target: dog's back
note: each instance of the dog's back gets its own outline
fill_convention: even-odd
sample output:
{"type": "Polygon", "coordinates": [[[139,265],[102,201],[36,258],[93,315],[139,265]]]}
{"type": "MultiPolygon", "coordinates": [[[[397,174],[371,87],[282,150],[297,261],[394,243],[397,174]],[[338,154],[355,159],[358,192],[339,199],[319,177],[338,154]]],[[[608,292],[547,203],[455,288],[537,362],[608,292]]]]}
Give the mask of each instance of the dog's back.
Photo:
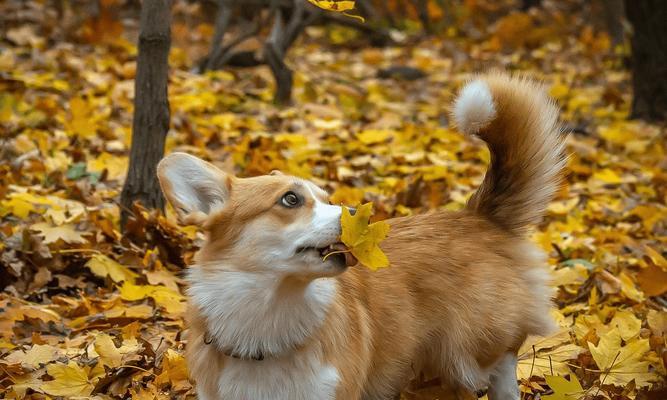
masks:
{"type": "Polygon", "coordinates": [[[516,352],[528,334],[546,334],[554,327],[549,313],[551,292],[548,286],[548,273],[543,253],[523,237],[529,225],[538,222],[557,187],[563,160],[562,152],[563,140],[557,122],[557,109],[538,85],[526,80],[500,75],[491,75],[465,87],[455,104],[454,115],[458,126],[466,133],[478,135],[490,145],[491,164],[481,186],[462,212],[438,212],[390,220],[392,233],[381,245],[391,262],[391,268],[374,272],[356,268],[339,277],[344,289],[350,287],[344,301],[357,304],[348,308],[360,319],[357,330],[372,329],[370,349],[356,353],[367,354],[368,378],[365,393],[371,398],[385,398],[398,391],[415,371],[426,370],[441,377],[450,384],[471,391],[492,383],[491,399],[518,399],[515,374],[516,352]]]}

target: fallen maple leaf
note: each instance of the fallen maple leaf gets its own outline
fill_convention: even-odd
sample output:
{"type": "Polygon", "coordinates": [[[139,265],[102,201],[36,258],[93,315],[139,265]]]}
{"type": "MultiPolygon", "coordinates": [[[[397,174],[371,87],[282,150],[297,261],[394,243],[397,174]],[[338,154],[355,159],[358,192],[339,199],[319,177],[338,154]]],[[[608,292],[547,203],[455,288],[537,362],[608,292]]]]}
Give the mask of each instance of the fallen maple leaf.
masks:
{"type": "Polygon", "coordinates": [[[372,270],[376,270],[385,267],[389,266],[389,260],[378,245],[381,241],[385,239],[389,231],[390,227],[388,223],[384,221],[379,221],[369,225],[369,220],[372,213],[372,203],[367,203],[358,207],[354,215],[350,213],[348,208],[344,207],[341,216],[341,223],[342,229],[341,240],[350,250],[355,257],[364,265],[372,270]]]}
{"type": "Polygon", "coordinates": [[[656,336],[661,336],[667,333],[667,313],[654,310],[650,310],[647,315],[647,321],[650,328],[656,336]]]}
{"type": "Polygon", "coordinates": [[[568,365],[568,360],[575,360],[579,354],[584,350],[575,344],[570,343],[548,350],[537,350],[534,354],[531,350],[519,355],[517,366],[517,375],[519,379],[528,379],[532,376],[541,376],[551,374],[567,374],[571,372],[568,365]]]}
{"type": "Polygon", "coordinates": [[[357,134],[357,139],[362,143],[368,145],[379,143],[383,142],[392,137],[393,132],[389,130],[384,130],[370,129],[361,132],[357,134]]]}
{"type": "Polygon", "coordinates": [[[59,226],[52,226],[48,223],[43,222],[41,223],[33,224],[30,228],[31,230],[39,232],[43,238],[43,242],[46,244],[56,243],[59,239],[70,244],[83,244],[89,242],[82,236],[88,234],[85,232],[80,232],[75,230],[74,226],[67,224],[59,226]]]}
{"type": "Polygon", "coordinates": [[[68,364],[49,364],[47,367],[47,373],[55,379],[41,384],[41,390],[49,395],[69,397],[84,397],[89,396],[92,392],[95,386],[89,380],[87,371],[71,360],[68,364]]]}
{"type": "Polygon", "coordinates": [[[164,286],[154,285],[156,286],[144,285],[135,285],[130,282],[126,281],[120,289],[121,298],[125,300],[132,301],[141,300],[147,297],[151,297],[158,305],[162,307],[170,314],[179,315],[183,313],[185,309],[184,296],[174,290],[164,286]]]}
{"type": "Polygon", "coordinates": [[[112,259],[102,254],[95,254],[85,265],[96,275],[103,278],[108,276],[115,282],[119,282],[126,281],[133,282],[138,275],[128,268],[118,263],[112,259]]]}
{"type": "Polygon", "coordinates": [[[37,371],[21,376],[14,376],[13,380],[13,384],[10,386],[11,390],[8,394],[7,398],[11,398],[12,392],[16,397],[14,398],[22,399],[24,398],[28,389],[39,390],[44,383],[39,377],[42,375],[42,371],[37,371]]]}
{"type": "Polygon", "coordinates": [[[59,354],[59,348],[49,345],[34,344],[28,351],[16,351],[8,355],[5,359],[6,362],[20,364],[24,367],[35,369],[39,368],[41,364],[45,364],[54,360],[59,354]]]}
{"type": "Polygon", "coordinates": [[[570,381],[561,376],[545,376],[546,381],[549,386],[554,392],[554,394],[542,396],[543,400],[572,400],[579,399],[584,392],[584,391],[575,374],[570,374],[570,381]]]}
{"type": "Polygon", "coordinates": [[[644,294],[639,290],[637,288],[632,278],[626,272],[622,272],[618,275],[621,285],[621,292],[628,298],[637,302],[641,302],[644,301],[644,294]]]}
{"type": "Polygon", "coordinates": [[[627,310],[618,310],[615,314],[610,324],[617,327],[620,335],[623,340],[627,342],[633,338],[639,336],[641,327],[641,322],[631,311],[627,310]]]}
{"type": "Polygon", "coordinates": [[[589,348],[594,360],[602,372],[600,380],[604,379],[604,384],[612,384],[620,386],[624,386],[634,379],[638,387],[648,386],[650,382],[657,380],[659,377],[649,372],[649,363],[642,360],[643,356],[650,350],[648,339],[640,339],[628,342],[625,346],[621,346],[621,336],[619,330],[615,328],[600,337],[600,340],[597,346],[589,342],[589,348]]]}
{"type": "Polygon", "coordinates": [[[98,354],[102,363],[110,367],[117,367],[121,365],[122,354],[119,350],[115,345],[110,335],[103,333],[101,333],[96,336],[95,340],[94,345],[95,350],[98,354]]]}
{"type": "Polygon", "coordinates": [[[97,132],[97,125],[91,117],[95,108],[91,106],[88,101],[81,97],[76,97],[71,99],[69,106],[70,106],[71,118],[68,122],[68,127],[71,133],[79,136],[88,138],[94,136],[97,132]]]}
{"type": "Polygon", "coordinates": [[[156,384],[159,386],[170,384],[172,390],[177,391],[187,390],[190,386],[188,378],[187,366],[184,356],[169,348],[165,353],[162,366],[162,371],[156,378],[156,384]]]}
{"type": "Polygon", "coordinates": [[[651,265],[639,271],[637,275],[637,280],[640,287],[647,296],[659,296],[667,292],[667,271],[655,265],[651,265]]]}

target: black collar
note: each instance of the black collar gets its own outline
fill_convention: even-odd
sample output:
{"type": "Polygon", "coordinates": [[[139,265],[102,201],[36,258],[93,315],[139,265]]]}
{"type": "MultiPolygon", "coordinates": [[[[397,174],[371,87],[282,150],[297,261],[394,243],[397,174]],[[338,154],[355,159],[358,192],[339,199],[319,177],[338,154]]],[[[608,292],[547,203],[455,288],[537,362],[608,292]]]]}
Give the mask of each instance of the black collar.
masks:
{"type": "MultiPolygon", "coordinates": [[[[246,356],[235,353],[233,349],[225,348],[217,345],[217,342],[215,348],[221,349],[222,353],[226,356],[237,359],[242,360],[249,360],[260,361],[264,360],[264,353],[260,350],[256,353],[249,356],[246,356]]],[[[210,345],[215,341],[214,337],[210,336],[208,332],[205,332],[203,340],[206,345],[210,345]]]]}

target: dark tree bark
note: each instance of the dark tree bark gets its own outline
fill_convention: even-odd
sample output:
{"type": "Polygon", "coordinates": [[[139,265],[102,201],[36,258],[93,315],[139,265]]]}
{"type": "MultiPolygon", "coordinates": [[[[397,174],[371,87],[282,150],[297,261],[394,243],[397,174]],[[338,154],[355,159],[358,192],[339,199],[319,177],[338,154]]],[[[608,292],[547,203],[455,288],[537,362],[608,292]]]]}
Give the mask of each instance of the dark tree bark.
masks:
{"type": "Polygon", "coordinates": [[[271,32],[264,45],[263,54],[266,61],[273,73],[276,83],[276,92],[274,96],[274,101],[279,104],[288,104],[291,99],[291,93],[293,81],[293,74],[284,61],[285,49],[283,43],[286,38],[282,10],[278,7],[274,6],[275,19],[271,32]]]}
{"type": "Polygon", "coordinates": [[[165,139],[169,127],[170,115],[167,91],[168,75],[168,57],[171,41],[170,29],[171,19],[170,8],[172,0],[144,0],[142,4],[135,88],[133,130],[128,173],[121,195],[121,229],[124,227],[135,200],[148,208],[164,209],[164,201],[156,175],[156,166],[164,154],[165,139]]]}
{"type": "Polygon", "coordinates": [[[427,34],[431,34],[433,31],[429,12],[428,7],[428,0],[416,0],[414,3],[418,13],[418,16],[422,25],[422,27],[427,34]]]}
{"type": "Polygon", "coordinates": [[[522,0],[521,6],[521,10],[523,11],[527,11],[531,8],[533,7],[537,7],[541,6],[541,4],[542,0],[522,0]]]}
{"type": "MultiPolygon", "coordinates": [[[[286,53],[306,27],[311,25],[332,23],[350,27],[364,33],[373,45],[382,46],[392,42],[387,31],[337,13],[327,12],[308,4],[306,0],[217,0],[218,9],[212,43],[208,55],[199,62],[197,68],[199,72],[218,69],[228,66],[248,67],[265,64],[270,67],[276,82],[276,93],[274,99],[278,104],[288,104],[291,100],[291,92],[293,81],[293,73],[284,61],[286,53]],[[271,24],[271,30],[265,41],[260,55],[248,50],[236,50],[237,46],[246,40],[261,35],[261,29],[271,24]],[[262,11],[268,8],[268,17],[262,11]]],[[[361,14],[374,18],[378,14],[369,0],[357,0],[361,14]]],[[[420,0],[425,7],[426,0],[420,0]]]]}
{"type": "Polygon", "coordinates": [[[633,32],[631,40],[632,50],[631,60],[633,88],[632,117],[652,121],[667,121],[667,22],[667,1],[661,0],[625,0],[626,15],[633,28],[633,32]]]}
{"type": "Polygon", "coordinates": [[[624,41],[624,20],[625,14],[623,0],[604,0],[602,3],[607,30],[612,41],[613,45],[621,45],[624,41]]]}
{"type": "Polygon", "coordinates": [[[218,13],[216,18],[214,35],[213,36],[211,48],[206,60],[203,70],[213,69],[216,61],[223,53],[223,38],[229,26],[232,12],[232,7],[234,4],[234,0],[219,0],[218,13]]]}

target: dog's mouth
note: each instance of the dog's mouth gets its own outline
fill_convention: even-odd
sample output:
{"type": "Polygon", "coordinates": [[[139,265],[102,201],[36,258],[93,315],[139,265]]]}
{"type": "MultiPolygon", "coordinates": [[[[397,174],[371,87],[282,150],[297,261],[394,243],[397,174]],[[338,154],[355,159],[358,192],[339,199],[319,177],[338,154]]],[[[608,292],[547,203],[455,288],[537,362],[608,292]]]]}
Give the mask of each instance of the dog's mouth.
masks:
{"type": "Polygon", "coordinates": [[[337,242],[324,247],[300,247],[297,249],[297,253],[310,252],[317,252],[321,258],[329,260],[329,259],[342,266],[353,266],[357,264],[357,260],[342,242],[337,242]]]}

